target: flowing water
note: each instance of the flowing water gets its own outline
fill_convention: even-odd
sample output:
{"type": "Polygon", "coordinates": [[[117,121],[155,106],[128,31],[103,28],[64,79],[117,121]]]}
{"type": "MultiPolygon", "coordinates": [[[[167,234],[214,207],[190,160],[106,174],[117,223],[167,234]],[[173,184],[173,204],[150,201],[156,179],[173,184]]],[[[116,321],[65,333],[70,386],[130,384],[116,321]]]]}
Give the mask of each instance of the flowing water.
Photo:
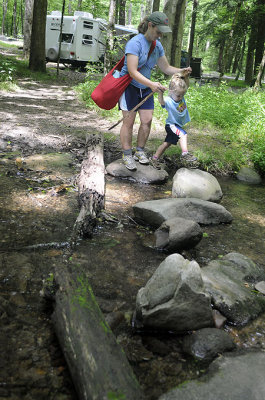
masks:
{"type": "MultiPolygon", "coordinates": [[[[67,190],[58,195],[48,188],[43,189],[43,182],[35,186],[18,174],[7,174],[6,169],[1,178],[1,203],[0,218],[1,222],[0,251],[0,312],[2,356],[0,363],[0,398],[19,399],[46,399],[71,400],[77,398],[63,357],[58,345],[50,319],[50,313],[44,298],[40,296],[43,280],[49,279],[64,254],[63,243],[67,241],[77,214],[77,193],[72,190],[67,190]],[[45,246],[53,241],[63,246],[45,246]]],[[[154,232],[147,227],[139,226],[134,220],[132,205],[140,201],[170,197],[171,181],[162,186],[142,185],[107,177],[105,210],[109,221],[99,221],[92,239],[82,240],[68,261],[76,270],[88,277],[99,304],[105,315],[116,313],[120,319],[113,328],[118,341],[122,345],[139,381],[143,385],[147,399],[157,399],[160,394],[189,378],[195,378],[205,372],[205,368],[183,354],[181,348],[181,336],[151,332],[145,333],[136,331],[132,328],[131,321],[137,292],[144,285],[167,255],[155,249],[154,232]]],[[[263,185],[251,186],[231,178],[218,178],[224,194],[221,204],[233,215],[233,224],[203,227],[204,236],[201,242],[191,251],[183,253],[185,257],[196,260],[202,268],[211,260],[231,252],[242,253],[264,268],[265,206],[265,190],[263,185]]],[[[265,348],[265,324],[263,315],[244,328],[229,326],[224,327],[233,337],[240,348],[265,348]]]]}

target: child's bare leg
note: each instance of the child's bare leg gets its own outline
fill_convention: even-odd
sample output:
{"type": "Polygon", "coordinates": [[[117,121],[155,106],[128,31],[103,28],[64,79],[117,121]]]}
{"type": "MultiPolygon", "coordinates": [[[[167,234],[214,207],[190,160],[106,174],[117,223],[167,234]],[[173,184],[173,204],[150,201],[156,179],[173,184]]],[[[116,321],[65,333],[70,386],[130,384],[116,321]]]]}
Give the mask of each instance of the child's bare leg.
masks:
{"type": "Polygon", "coordinates": [[[188,152],[187,141],[187,134],[184,135],[183,134],[179,140],[179,142],[182,153],[184,153],[188,152]]]}
{"type": "Polygon", "coordinates": [[[158,148],[156,152],[153,156],[153,158],[157,159],[164,153],[166,149],[170,147],[171,143],[165,142],[163,142],[158,148]]]}

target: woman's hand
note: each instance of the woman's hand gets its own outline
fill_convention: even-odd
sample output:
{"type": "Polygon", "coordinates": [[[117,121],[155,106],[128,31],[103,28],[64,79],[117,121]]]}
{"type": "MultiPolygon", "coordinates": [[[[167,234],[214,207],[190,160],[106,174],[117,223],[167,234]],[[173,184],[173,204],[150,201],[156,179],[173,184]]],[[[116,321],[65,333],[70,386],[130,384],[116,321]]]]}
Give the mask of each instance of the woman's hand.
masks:
{"type": "Polygon", "coordinates": [[[152,80],[149,86],[150,88],[153,92],[158,92],[159,94],[159,92],[163,93],[163,92],[168,89],[161,84],[162,83],[156,82],[152,82],[152,80]]]}

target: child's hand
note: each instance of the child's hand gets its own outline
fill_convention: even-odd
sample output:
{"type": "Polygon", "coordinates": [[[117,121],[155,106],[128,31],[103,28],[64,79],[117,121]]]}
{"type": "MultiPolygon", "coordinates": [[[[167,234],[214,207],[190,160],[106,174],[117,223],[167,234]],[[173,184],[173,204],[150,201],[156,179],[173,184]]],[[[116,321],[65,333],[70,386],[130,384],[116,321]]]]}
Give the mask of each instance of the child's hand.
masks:
{"type": "Polygon", "coordinates": [[[158,82],[152,82],[150,86],[150,87],[153,92],[162,93],[166,90],[166,87],[165,87],[161,84],[158,82]]]}
{"type": "Polygon", "coordinates": [[[192,69],[190,66],[185,68],[184,67],[183,71],[190,75],[192,71],[192,69]]]}

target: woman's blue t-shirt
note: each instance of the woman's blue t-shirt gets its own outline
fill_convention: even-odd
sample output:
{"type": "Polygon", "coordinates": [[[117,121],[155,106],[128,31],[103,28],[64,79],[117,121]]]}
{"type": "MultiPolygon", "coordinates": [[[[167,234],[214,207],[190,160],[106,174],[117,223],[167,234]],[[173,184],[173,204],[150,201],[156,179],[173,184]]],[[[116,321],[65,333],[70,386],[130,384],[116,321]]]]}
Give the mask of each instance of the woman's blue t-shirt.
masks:
{"type": "MultiPolygon", "coordinates": [[[[148,55],[150,48],[151,44],[142,33],[138,34],[128,41],[125,48],[125,58],[124,65],[121,71],[120,76],[122,76],[128,73],[127,62],[127,54],[132,54],[138,56],[138,68],[140,68],[139,72],[147,78],[150,79],[152,70],[155,66],[157,64],[157,60],[165,54],[162,44],[158,39],[156,42],[156,46],[151,54],[148,59],[148,55]]],[[[147,87],[145,86],[135,80],[132,80],[132,84],[137,87],[143,89],[147,87]]]]}

